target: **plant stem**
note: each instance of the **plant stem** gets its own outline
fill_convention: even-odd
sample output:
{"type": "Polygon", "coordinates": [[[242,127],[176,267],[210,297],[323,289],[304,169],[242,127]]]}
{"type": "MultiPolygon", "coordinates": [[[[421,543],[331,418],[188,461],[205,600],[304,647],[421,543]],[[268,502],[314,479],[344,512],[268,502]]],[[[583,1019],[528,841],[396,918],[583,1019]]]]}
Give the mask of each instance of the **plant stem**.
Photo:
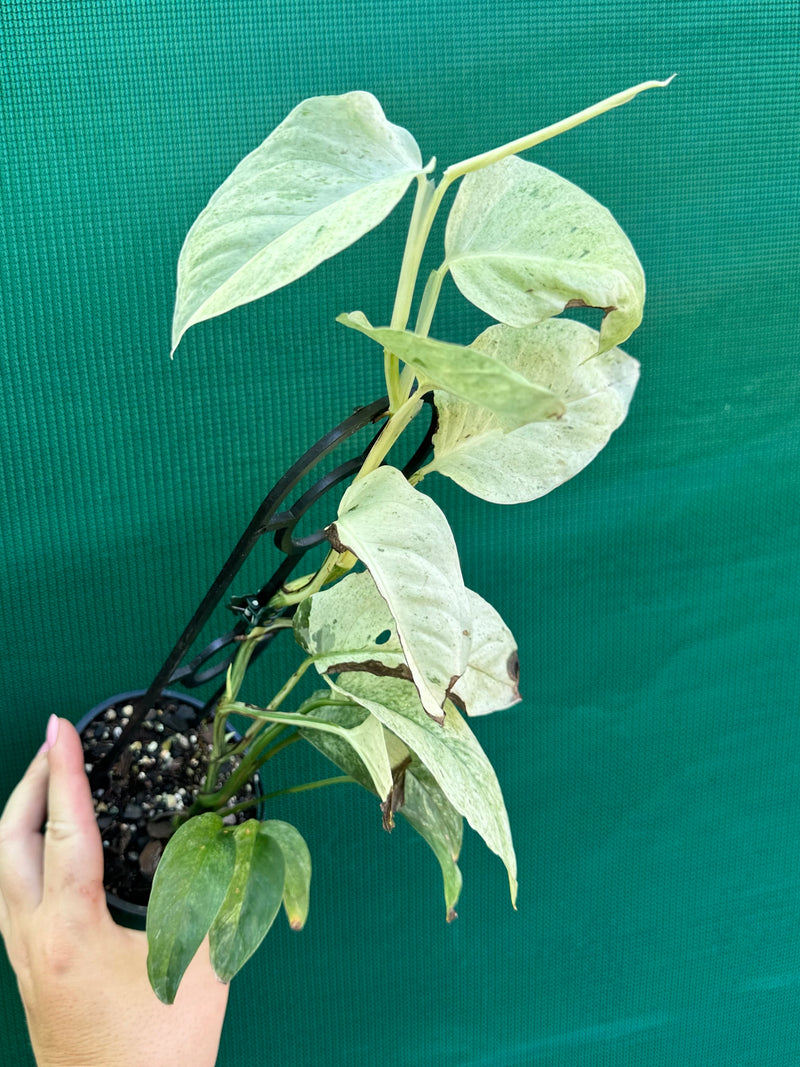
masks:
{"type": "MultiPolygon", "coordinates": [[[[406,327],[409,316],[422,255],[430,227],[425,228],[424,221],[427,217],[427,208],[433,194],[434,184],[422,173],[418,178],[418,186],[403,255],[391,321],[392,328],[401,330],[406,327]]],[[[396,412],[406,398],[399,389],[399,359],[387,348],[384,352],[384,366],[391,413],[396,412]]]]}
{"type": "Polygon", "coordinates": [[[344,573],[351,569],[355,562],[354,556],[351,563],[347,558],[350,554],[330,550],[318,571],[297,583],[297,588],[293,588],[288,591],[282,590],[275,594],[269,601],[270,607],[277,609],[300,603],[319,590],[330,580],[341,575],[337,571],[344,573]]]}
{"type": "Polygon", "coordinates": [[[348,775],[342,775],[289,787],[266,794],[263,794],[262,799],[266,800],[281,796],[310,790],[336,784],[354,783],[355,779],[348,775]]]}
{"type": "Polygon", "coordinates": [[[422,398],[415,394],[408,397],[388,421],[368,454],[364,463],[354,478],[354,482],[360,479],[379,467],[383,462],[391,448],[422,407],[422,398]]]}
{"type": "Polygon", "coordinates": [[[448,184],[469,172],[484,168],[508,156],[516,154],[541,143],[628,102],[641,92],[653,88],[667,86],[675,76],[674,73],[670,78],[663,81],[652,80],[640,84],[611,96],[569,117],[535,132],[516,139],[494,149],[469,158],[447,168],[444,172],[441,186],[448,184]]]}

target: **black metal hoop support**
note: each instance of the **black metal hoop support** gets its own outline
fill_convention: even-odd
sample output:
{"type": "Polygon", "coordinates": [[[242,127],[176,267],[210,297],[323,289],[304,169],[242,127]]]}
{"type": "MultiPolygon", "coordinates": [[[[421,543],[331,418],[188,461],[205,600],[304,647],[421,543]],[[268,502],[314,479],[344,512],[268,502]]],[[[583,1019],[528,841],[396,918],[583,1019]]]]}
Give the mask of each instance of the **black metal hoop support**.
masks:
{"type": "MultiPolygon", "coordinates": [[[[306,552],[326,540],[324,528],[299,538],[293,533],[301,519],[322,496],[360,470],[377,438],[377,433],[360,454],[342,463],[321,478],[284,511],[278,510],[301,481],[327,456],[358,431],[379,421],[388,412],[388,399],[384,397],[357,410],[308,449],[283,475],[264,499],[181,635],[148,688],[135,706],[129,722],[107,755],[95,767],[92,774],[93,784],[103,775],[166,687],[178,683],[190,689],[210,681],[227,668],[237,649],[208,667],[209,662],[244,635],[250,627],[263,621],[271,599],[280,589],[306,552]],[[274,533],[275,545],[285,556],[264,586],[253,595],[232,597],[228,607],[240,617],[233,628],[213,641],[186,666],[179,666],[259,539],[269,532],[274,533]]],[[[407,478],[421,466],[429,455],[436,426],[436,411],[429,397],[431,422],[415,453],[404,467],[403,472],[407,478]]],[[[260,656],[278,630],[266,635],[255,652],[260,656]]],[[[207,703],[204,710],[209,713],[221,695],[221,688],[207,703]]],[[[272,618],[293,613],[293,608],[274,611],[272,618]]]]}

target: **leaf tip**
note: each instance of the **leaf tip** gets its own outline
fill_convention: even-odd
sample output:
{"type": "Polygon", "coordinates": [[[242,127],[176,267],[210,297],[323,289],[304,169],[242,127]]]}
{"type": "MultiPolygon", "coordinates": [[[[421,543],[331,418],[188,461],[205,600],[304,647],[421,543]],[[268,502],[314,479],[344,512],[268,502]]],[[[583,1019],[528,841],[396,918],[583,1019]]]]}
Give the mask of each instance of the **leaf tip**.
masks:
{"type": "Polygon", "coordinates": [[[456,920],[458,918],[458,914],[453,906],[447,907],[446,922],[449,924],[456,920]]]}
{"type": "Polygon", "coordinates": [[[517,910],[517,900],[518,884],[516,878],[509,872],[509,886],[512,906],[515,911],[517,910]]]}

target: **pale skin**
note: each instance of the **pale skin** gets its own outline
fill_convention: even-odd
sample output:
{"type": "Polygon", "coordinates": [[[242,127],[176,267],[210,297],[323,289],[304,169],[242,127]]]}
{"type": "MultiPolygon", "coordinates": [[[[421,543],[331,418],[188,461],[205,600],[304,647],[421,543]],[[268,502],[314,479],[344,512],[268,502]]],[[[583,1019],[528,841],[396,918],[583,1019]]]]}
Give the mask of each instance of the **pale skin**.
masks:
{"type": "Polygon", "coordinates": [[[44,745],[9,798],[0,821],[0,929],[17,979],[38,1067],[134,1067],[174,1067],[175,1063],[190,1062],[196,1067],[214,1067],[228,996],[228,986],[219,982],[211,969],[206,942],[188,969],[173,1005],[163,1005],[151,990],[146,973],[146,934],[116,926],[108,911],[103,886],[103,850],[95,819],[79,736],[68,720],[52,718],[44,745]]]}

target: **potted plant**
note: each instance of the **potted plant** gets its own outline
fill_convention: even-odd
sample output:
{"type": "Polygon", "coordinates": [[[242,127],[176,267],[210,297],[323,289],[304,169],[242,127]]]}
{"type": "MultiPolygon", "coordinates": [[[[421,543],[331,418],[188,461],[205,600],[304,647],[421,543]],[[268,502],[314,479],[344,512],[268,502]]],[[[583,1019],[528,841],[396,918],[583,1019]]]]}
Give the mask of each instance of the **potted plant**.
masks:
{"type": "Polygon", "coordinates": [[[282,905],[293,928],[302,928],[308,909],[311,859],[299,829],[257,809],[258,771],[296,740],[308,741],[335,764],[338,774],[296,789],[353,781],[373,793],[383,826],[390,830],[398,812],[426,839],[441,865],[447,918],[452,920],[462,881],[457,862],[464,818],[506,865],[512,901],[516,895],[516,863],[508,819],[495,773],[466,721],[519,701],[517,649],[511,632],[490,603],[464,585],[454,538],[442,509],[418,487],[434,471],[485,500],[506,504],[535,500],[575,474],[593,459],[625,417],[638,375],[638,363],[618,348],[641,322],[645,288],[641,266],[629,241],[610,213],[581,189],[518,154],[664,82],[645,82],[534,134],[450,166],[436,184],[409,132],[388,122],[377,100],[365,91],[305,100],[234,170],[193,224],[180,254],[172,352],[190,326],[291,283],[380,224],[413,184],[417,187],[390,323],[374,326],[361,310],[339,314],[337,322],[364,335],[364,358],[382,358],[388,395],[344,420],[294,465],[270,492],[149,690],[103,703],[83,732],[100,826],[129,821],[113,855],[131,860],[148,883],[149,978],[159,998],[171,1003],[186,967],[207,934],[215,972],[227,982],[257,948],[282,905]],[[258,593],[231,599],[236,626],[185,667],[182,660],[249,551],[264,532],[274,533],[285,558],[258,593]],[[465,345],[432,338],[431,329],[441,285],[448,272],[462,294],[496,322],[465,345]],[[290,631],[299,649],[298,667],[266,699],[247,692],[248,666],[283,631],[290,631]],[[413,329],[409,325],[425,245],[446,192],[460,180],[446,223],[443,260],[422,286],[413,329]],[[355,456],[326,471],[287,508],[286,500],[323,460],[370,426],[373,437],[355,456]],[[341,489],[325,526],[301,538],[295,528],[313,502],[341,489]],[[224,685],[206,705],[165,691],[168,684],[195,685],[225,671],[224,685]],[[603,309],[599,330],[559,314],[571,306],[603,309]],[[310,547],[326,548],[317,568],[297,578],[290,575],[310,547]],[[162,777],[177,766],[190,776],[170,794],[162,777]],[[404,434],[418,446],[403,463],[395,460],[404,434]],[[131,836],[144,818],[149,841],[129,849],[131,836]],[[227,728],[232,714],[247,723],[240,736],[227,728]],[[136,801],[145,787],[157,795],[145,804],[136,801]]]}

